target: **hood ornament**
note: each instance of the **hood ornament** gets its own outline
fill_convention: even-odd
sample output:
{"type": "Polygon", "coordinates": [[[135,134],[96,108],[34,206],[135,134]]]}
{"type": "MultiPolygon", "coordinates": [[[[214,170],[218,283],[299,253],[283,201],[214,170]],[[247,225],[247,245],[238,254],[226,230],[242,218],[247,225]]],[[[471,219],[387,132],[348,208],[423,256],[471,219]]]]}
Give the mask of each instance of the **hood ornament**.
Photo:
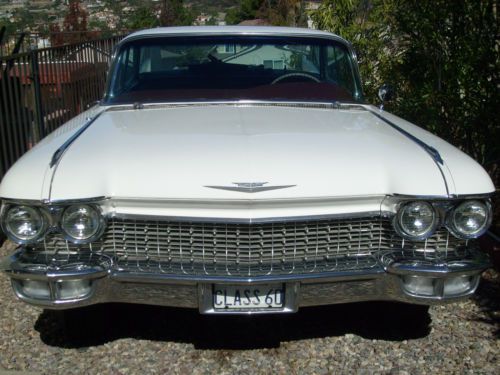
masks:
{"type": "Polygon", "coordinates": [[[233,184],[237,186],[206,186],[204,187],[223,190],[235,191],[249,193],[253,193],[265,191],[281,189],[288,188],[296,186],[297,185],[290,185],[268,186],[263,186],[269,183],[267,182],[233,182],[233,184]]]}

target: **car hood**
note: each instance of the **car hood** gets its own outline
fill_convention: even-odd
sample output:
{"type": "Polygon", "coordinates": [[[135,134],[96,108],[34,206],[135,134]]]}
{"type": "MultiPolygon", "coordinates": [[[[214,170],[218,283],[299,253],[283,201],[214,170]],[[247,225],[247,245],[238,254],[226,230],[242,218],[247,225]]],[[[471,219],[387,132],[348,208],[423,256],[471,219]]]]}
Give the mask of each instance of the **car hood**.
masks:
{"type": "Polygon", "coordinates": [[[418,145],[366,110],[338,110],[315,108],[240,106],[220,106],[195,106],[132,110],[113,110],[104,112],[66,151],[54,173],[51,189],[51,200],[106,196],[111,197],[189,199],[258,199],[365,196],[392,194],[425,195],[447,195],[442,174],[431,157],[418,145]],[[249,183],[269,189],[240,190],[236,184],[249,183]]]}

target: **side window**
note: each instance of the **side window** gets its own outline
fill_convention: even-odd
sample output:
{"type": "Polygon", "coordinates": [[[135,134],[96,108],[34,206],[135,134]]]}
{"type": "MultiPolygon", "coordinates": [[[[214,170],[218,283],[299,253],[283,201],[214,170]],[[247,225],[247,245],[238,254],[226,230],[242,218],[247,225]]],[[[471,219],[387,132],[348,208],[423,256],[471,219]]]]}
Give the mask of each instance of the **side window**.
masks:
{"type": "Polygon", "coordinates": [[[329,46],[327,49],[327,63],[326,72],[327,80],[340,86],[352,93],[355,91],[354,82],[354,76],[347,51],[342,48],[335,46],[329,46]]]}
{"type": "Polygon", "coordinates": [[[123,92],[128,91],[136,84],[137,80],[137,66],[136,62],[138,58],[138,49],[135,47],[130,47],[122,53],[117,71],[115,90],[114,94],[119,94],[123,92]]]}
{"type": "Polygon", "coordinates": [[[151,48],[149,47],[142,47],[140,51],[140,59],[139,74],[151,72],[151,48]]]}
{"type": "Polygon", "coordinates": [[[125,64],[124,84],[127,88],[131,86],[132,84],[136,79],[135,65],[137,58],[137,50],[136,48],[132,48],[128,50],[127,58],[125,64]]]}

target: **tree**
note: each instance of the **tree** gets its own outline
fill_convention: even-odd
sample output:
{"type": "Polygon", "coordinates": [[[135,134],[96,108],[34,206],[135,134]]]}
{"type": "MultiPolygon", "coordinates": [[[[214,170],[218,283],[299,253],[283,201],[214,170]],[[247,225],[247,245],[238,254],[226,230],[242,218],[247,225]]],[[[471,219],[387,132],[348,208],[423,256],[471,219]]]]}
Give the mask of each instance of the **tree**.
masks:
{"type": "Polygon", "coordinates": [[[15,33],[16,31],[16,25],[8,21],[1,20],[0,23],[0,28],[1,30],[4,26],[5,28],[5,34],[3,35],[7,36],[15,33]]]}
{"type": "Polygon", "coordinates": [[[114,32],[109,27],[107,22],[100,20],[94,19],[88,22],[88,29],[101,38],[108,38],[113,36],[114,32]]]}
{"type": "Polygon", "coordinates": [[[13,28],[17,32],[25,32],[30,31],[29,28],[33,25],[35,20],[34,16],[30,10],[30,3],[28,2],[21,8],[15,9],[13,12],[13,16],[15,20],[13,24],[13,28]]]}
{"type": "Polygon", "coordinates": [[[50,23],[48,29],[50,40],[52,46],[59,46],[65,44],[70,44],[77,43],[97,37],[98,33],[94,32],[89,32],[88,27],[88,13],[82,8],[80,0],[71,0],[68,6],[68,9],[64,18],[62,30],[58,24],[50,23]]]}
{"type": "Polygon", "coordinates": [[[257,14],[264,2],[264,0],[241,0],[239,8],[233,8],[229,9],[226,15],[226,23],[231,25],[238,24],[243,21],[257,18],[257,14]]]}
{"type": "Polygon", "coordinates": [[[160,15],[160,26],[172,26],[191,25],[195,18],[193,14],[188,10],[184,6],[182,0],[162,0],[161,10],[160,15]]]}
{"type": "Polygon", "coordinates": [[[376,101],[378,88],[391,76],[390,72],[393,65],[399,61],[401,52],[397,47],[397,42],[394,38],[391,27],[392,14],[395,1],[381,0],[325,0],[317,10],[311,13],[312,20],[319,29],[332,31],[353,43],[357,53],[365,94],[369,101],[376,101]]]}
{"type": "Polygon", "coordinates": [[[270,24],[278,26],[291,26],[295,27],[302,26],[307,26],[307,18],[304,6],[304,2],[301,0],[265,0],[260,7],[257,16],[268,20],[270,24]]]}
{"type": "Polygon", "coordinates": [[[376,102],[376,90],[382,82],[391,81],[397,85],[398,99],[393,105],[392,111],[436,133],[462,149],[485,166],[495,182],[499,187],[500,143],[500,129],[498,125],[497,114],[500,103],[497,84],[499,80],[500,64],[500,53],[498,46],[499,27],[496,0],[436,0],[432,2],[413,0],[325,0],[312,17],[318,28],[332,31],[350,40],[358,51],[360,67],[368,102],[376,102]]]}
{"type": "Polygon", "coordinates": [[[69,4],[68,11],[64,19],[63,24],[63,31],[69,33],[65,37],[65,43],[73,43],[80,42],[86,39],[87,25],[88,13],[83,9],[81,5],[80,0],[71,0],[69,4]]]}
{"type": "Polygon", "coordinates": [[[445,0],[436,0],[431,3],[411,0],[409,1],[396,1],[393,20],[394,28],[398,35],[400,47],[404,52],[401,60],[397,67],[397,73],[404,83],[400,88],[400,99],[397,110],[411,120],[418,121],[434,132],[457,145],[484,165],[499,187],[500,145],[500,130],[497,117],[500,100],[498,89],[500,66],[500,53],[498,47],[499,26],[495,0],[459,0],[450,2],[445,0]]]}
{"type": "Polygon", "coordinates": [[[72,0],[69,4],[68,11],[66,15],[63,23],[63,27],[65,31],[87,31],[87,24],[88,14],[81,6],[80,0],[72,0]]]}
{"type": "Polygon", "coordinates": [[[127,19],[125,25],[127,29],[132,30],[136,30],[140,29],[151,28],[159,26],[159,20],[155,13],[155,9],[152,7],[143,6],[139,6],[127,19]]]}
{"type": "Polygon", "coordinates": [[[216,15],[211,15],[209,19],[207,20],[206,25],[214,26],[217,25],[217,20],[216,15]]]}
{"type": "Polygon", "coordinates": [[[239,8],[229,8],[227,12],[225,18],[225,20],[226,24],[231,25],[235,25],[241,22],[241,19],[239,15],[239,8]]]}
{"type": "Polygon", "coordinates": [[[237,24],[245,20],[260,18],[267,20],[270,24],[278,26],[307,26],[307,18],[304,6],[304,1],[300,0],[242,0],[240,4],[239,8],[231,8],[226,15],[226,22],[229,24],[237,24]]]}
{"type": "Polygon", "coordinates": [[[55,47],[56,46],[60,46],[64,44],[64,37],[58,24],[53,24],[53,23],[49,25],[49,37],[51,46],[55,47]]]}

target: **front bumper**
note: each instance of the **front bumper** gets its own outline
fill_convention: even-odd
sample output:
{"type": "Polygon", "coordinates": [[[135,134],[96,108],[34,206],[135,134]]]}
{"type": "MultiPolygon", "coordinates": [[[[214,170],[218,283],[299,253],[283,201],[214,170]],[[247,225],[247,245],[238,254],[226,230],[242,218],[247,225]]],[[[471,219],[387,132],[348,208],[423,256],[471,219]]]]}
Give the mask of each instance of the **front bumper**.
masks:
{"type": "Polygon", "coordinates": [[[218,313],[213,308],[211,289],[212,284],[247,285],[282,283],[286,286],[286,304],[280,310],[229,311],[233,313],[294,312],[301,307],[367,301],[386,300],[429,305],[460,300],[473,294],[479,283],[481,273],[490,265],[487,256],[473,250],[463,259],[444,262],[430,261],[419,259],[399,259],[392,254],[387,254],[380,259],[378,267],[369,269],[250,278],[236,277],[203,277],[131,272],[114,267],[111,259],[101,258],[83,263],[66,264],[63,268],[28,263],[23,256],[25,250],[21,248],[1,262],[0,268],[10,277],[15,294],[22,301],[49,309],[65,309],[107,302],[121,302],[192,308],[198,308],[201,313],[218,313]]]}

